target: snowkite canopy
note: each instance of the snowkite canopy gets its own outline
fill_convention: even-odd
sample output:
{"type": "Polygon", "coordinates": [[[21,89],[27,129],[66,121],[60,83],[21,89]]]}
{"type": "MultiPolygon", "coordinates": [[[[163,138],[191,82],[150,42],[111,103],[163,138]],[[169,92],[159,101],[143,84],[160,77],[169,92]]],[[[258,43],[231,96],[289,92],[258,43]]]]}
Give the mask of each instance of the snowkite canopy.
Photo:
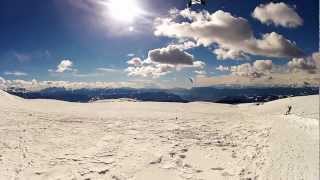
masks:
{"type": "Polygon", "coordinates": [[[193,84],[194,82],[193,78],[189,77],[187,77],[189,81],[193,84]]]}
{"type": "Polygon", "coordinates": [[[188,0],[188,2],[187,7],[190,8],[192,7],[190,6],[197,4],[206,5],[206,0],[188,0]]]}

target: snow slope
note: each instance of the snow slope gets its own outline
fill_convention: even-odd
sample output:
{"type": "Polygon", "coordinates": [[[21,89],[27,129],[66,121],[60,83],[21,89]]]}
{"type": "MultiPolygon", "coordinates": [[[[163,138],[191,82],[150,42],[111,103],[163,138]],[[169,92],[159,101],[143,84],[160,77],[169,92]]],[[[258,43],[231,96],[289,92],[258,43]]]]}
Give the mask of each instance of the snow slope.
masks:
{"type": "Polygon", "coordinates": [[[180,180],[189,179],[193,180],[204,179],[208,180],[217,179],[319,179],[319,114],[318,96],[299,97],[279,100],[259,105],[229,105],[197,102],[184,104],[178,103],[130,102],[125,101],[92,103],[83,104],[49,100],[24,100],[0,91],[0,179],[101,179],[120,180],[124,179],[139,180],[180,180]],[[288,105],[293,105],[293,113],[287,116],[283,115],[288,105]]]}

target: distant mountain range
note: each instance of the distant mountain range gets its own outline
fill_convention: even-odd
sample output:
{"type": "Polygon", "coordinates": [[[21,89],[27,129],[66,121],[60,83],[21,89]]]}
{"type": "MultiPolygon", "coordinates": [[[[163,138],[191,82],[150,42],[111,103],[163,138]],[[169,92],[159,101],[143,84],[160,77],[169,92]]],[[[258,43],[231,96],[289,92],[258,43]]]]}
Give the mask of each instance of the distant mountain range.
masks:
{"type": "Polygon", "coordinates": [[[106,89],[76,89],[76,90],[61,88],[53,88],[49,88],[38,91],[28,91],[24,89],[11,88],[7,89],[8,93],[29,99],[53,99],[74,102],[90,102],[98,100],[126,98],[142,101],[169,102],[179,102],[183,103],[195,101],[202,101],[232,104],[245,103],[264,102],[292,96],[297,96],[314,95],[318,93],[318,87],[200,87],[189,89],[138,89],[128,88],[106,89]]]}

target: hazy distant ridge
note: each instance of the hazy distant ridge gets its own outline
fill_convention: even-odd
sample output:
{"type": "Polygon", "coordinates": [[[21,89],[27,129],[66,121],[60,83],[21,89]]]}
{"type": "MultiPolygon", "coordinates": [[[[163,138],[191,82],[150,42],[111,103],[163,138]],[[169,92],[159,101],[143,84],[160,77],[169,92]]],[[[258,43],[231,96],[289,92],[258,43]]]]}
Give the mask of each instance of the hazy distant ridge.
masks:
{"type": "Polygon", "coordinates": [[[28,99],[53,99],[74,102],[89,102],[97,100],[112,99],[126,98],[144,101],[169,102],[182,102],[203,101],[223,103],[234,104],[241,103],[264,102],[292,96],[297,96],[314,95],[318,93],[318,88],[314,87],[196,87],[198,88],[186,89],[138,89],[128,88],[106,89],[78,89],[74,90],[63,88],[49,88],[38,91],[27,91],[23,89],[10,89],[6,92],[28,99]]]}

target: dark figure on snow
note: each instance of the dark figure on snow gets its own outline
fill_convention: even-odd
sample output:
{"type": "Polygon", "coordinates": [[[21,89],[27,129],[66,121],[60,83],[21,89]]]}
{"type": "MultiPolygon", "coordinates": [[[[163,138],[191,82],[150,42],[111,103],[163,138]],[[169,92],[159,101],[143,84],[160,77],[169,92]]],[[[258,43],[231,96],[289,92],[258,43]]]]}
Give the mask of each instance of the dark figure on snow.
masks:
{"type": "Polygon", "coordinates": [[[285,114],[285,115],[289,115],[291,113],[292,107],[293,106],[288,106],[288,109],[286,113],[285,114]]]}

